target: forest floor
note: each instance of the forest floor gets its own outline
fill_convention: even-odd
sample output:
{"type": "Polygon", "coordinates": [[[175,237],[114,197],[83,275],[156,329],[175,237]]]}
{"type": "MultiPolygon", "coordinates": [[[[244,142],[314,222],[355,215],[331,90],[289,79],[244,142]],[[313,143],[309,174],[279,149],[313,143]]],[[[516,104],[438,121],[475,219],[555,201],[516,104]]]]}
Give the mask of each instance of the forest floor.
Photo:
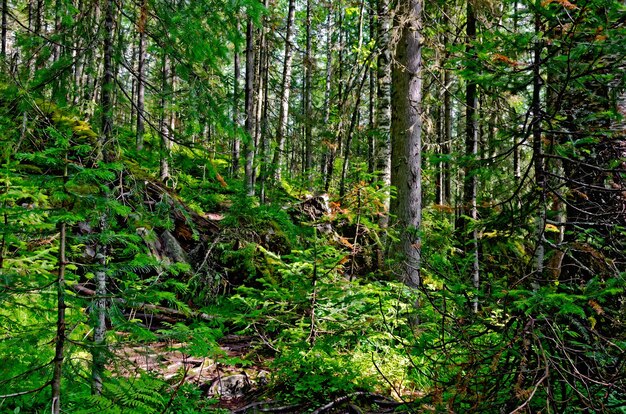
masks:
{"type": "Polygon", "coordinates": [[[184,383],[196,385],[202,391],[208,400],[214,400],[213,407],[237,414],[250,413],[271,413],[296,414],[304,412],[320,413],[367,413],[374,414],[393,413],[407,413],[411,411],[396,411],[402,403],[381,395],[367,392],[357,392],[338,398],[319,407],[313,407],[308,404],[280,404],[264,397],[268,389],[270,373],[267,366],[272,362],[272,357],[257,357],[250,363],[250,355],[257,340],[251,336],[227,335],[219,340],[219,350],[215,350],[212,357],[199,358],[190,356],[181,351],[186,345],[179,342],[160,342],[138,346],[121,348],[117,353],[123,367],[122,374],[130,377],[147,372],[159,376],[172,383],[173,393],[184,383]],[[246,361],[246,364],[235,364],[231,361],[246,361]]]}
{"type": "Polygon", "coordinates": [[[123,374],[129,376],[140,375],[144,372],[155,374],[178,387],[184,383],[194,384],[200,388],[208,399],[214,399],[216,408],[235,410],[243,407],[259,396],[261,388],[267,383],[269,376],[267,365],[272,359],[257,359],[254,363],[236,364],[231,361],[249,361],[248,357],[255,340],[251,336],[227,335],[219,340],[219,349],[214,350],[211,357],[200,358],[191,356],[181,351],[186,345],[179,342],[160,342],[138,346],[121,348],[117,353],[123,362],[123,374]]]}

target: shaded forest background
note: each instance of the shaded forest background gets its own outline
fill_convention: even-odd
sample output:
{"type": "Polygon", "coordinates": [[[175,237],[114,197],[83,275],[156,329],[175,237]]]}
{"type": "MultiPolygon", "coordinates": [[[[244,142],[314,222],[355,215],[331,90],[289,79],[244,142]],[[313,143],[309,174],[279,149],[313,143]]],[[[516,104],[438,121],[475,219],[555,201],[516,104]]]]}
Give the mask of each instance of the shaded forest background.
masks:
{"type": "Polygon", "coordinates": [[[348,0],[317,2],[310,0],[2,0],[0,99],[0,356],[0,412],[204,413],[209,412],[555,412],[626,412],[625,258],[626,245],[626,6],[623,1],[597,0],[494,1],[348,0]]]}

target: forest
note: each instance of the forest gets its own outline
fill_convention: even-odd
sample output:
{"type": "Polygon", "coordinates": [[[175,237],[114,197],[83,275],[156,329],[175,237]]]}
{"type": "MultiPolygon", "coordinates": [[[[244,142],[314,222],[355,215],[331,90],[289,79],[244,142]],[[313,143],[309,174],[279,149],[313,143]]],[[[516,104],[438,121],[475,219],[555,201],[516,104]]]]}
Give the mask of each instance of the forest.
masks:
{"type": "Polygon", "coordinates": [[[1,0],[0,112],[0,412],[5,413],[626,413],[626,2],[616,0],[1,0]]]}

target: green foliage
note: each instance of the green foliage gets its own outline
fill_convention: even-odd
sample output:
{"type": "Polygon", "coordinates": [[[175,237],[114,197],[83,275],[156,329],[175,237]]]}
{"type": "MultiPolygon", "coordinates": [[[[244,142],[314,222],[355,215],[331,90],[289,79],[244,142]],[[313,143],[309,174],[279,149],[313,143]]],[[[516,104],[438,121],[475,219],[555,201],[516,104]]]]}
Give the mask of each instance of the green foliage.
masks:
{"type": "Polygon", "coordinates": [[[274,276],[257,279],[260,287],[241,286],[229,300],[234,307],[229,319],[246,332],[259,332],[271,345],[276,357],[273,363],[273,388],[284,400],[292,402],[320,402],[358,390],[376,390],[383,385],[377,379],[382,371],[392,384],[401,386],[407,364],[398,336],[406,334],[408,327],[406,323],[407,306],[404,297],[410,294],[401,285],[394,283],[352,283],[342,278],[345,252],[318,241],[319,245],[282,257],[272,256],[272,265],[276,270],[274,276]]]}

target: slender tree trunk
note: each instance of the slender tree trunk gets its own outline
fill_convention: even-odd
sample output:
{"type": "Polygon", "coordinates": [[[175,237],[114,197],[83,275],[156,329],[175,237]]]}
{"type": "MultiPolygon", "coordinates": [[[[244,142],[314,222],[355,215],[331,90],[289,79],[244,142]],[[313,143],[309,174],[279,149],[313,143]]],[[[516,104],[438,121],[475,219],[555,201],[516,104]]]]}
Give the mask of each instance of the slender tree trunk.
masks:
{"type": "MultiPolygon", "coordinates": [[[[65,272],[67,263],[66,258],[66,222],[60,222],[59,249],[59,259],[57,285],[57,327],[55,339],[55,356],[53,362],[53,374],[51,384],[52,414],[59,414],[61,409],[61,387],[62,373],[66,332],[66,326],[65,317],[66,313],[65,296],[65,272]]],[[[64,180],[67,180],[67,159],[64,176],[64,180]]]]}
{"type": "Polygon", "coordinates": [[[284,149],[285,145],[285,134],[288,121],[289,109],[289,100],[291,88],[291,78],[293,54],[293,40],[295,9],[295,0],[289,0],[289,5],[287,22],[284,59],[280,103],[280,110],[276,135],[277,147],[274,154],[272,165],[274,173],[274,178],[277,183],[280,183],[284,149]]]}
{"type": "MultiPolygon", "coordinates": [[[[112,61],[113,49],[112,40],[114,25],[114,7],[113,0],[107,0],[105,4],[105,14],[103,51],[104,55],[103,74],[101,89],[102,127],[101,140],[99,144],[98,157],[108,162],[112,161],[112,151],[108,149],[112,144],[112,102],[111,95],[113,87],[113,72],[112,61]]],[[[107,249],[104,244],[98,247],[98,253],[100,260],[100,268],[95,272],[96,296],[94,307],[95,320],[92,376],[92,392],[97,395],[102,394],[102,379],[106,358],[105,354],[106,338],[106,296],[107,290],[106,261],[107,249]]],[[[101,231],[105,230],[106,215],[102,215],[101,220],[101,231]]]]}
{"type": "MultiPolygon", "coordinates": [[[[375,133],[377,125],[375,116],[376,116],[375,110],[377,89],[376,84],[377,79],[375,67],[371,67],[369,70],[369,85],[368,120],[369,124],[368,143],[368,152],[367,156],[368,164],[368,173],[372,176],[376,168],[376,147],[375,133]]],[[[375,18],[376,14],[375,1],[372,0],[369,9],[369,36],[370,42],[375,42],[376,32],[375,18]]]]}
{"type": "Polygon", "coordinates": [[[41,34],[42,23],[44,0],[32,0],[35,4],[34,11],[31,4],[29,8],[33,15],[32,18],[32,26],[34,33],[38,35],[41,34]]]}
{"type": "Polygon", "coordinates": [[[393,80],[392,137],[392,167],[391,181],[397,190],[397,196],[392,205],[392,210],[396,215],[399,227],[402,231],[401,237],[402,251],[404,256],[402,273],[405,283],[414,289],[420,286],[421,241],[419,233],[421,225],[422,200],[421,166],[421,139],[422,71],[421,38],[422,22],[421,17],[423,0],[401,0],[399,4],[399,17],[401,36],[396,48],[396,61],[392,73],[393,80]]]}
{"type": "Polygon", "coordinates": [[[171,176],[170,171],[169,160],[171,144],[171,140],[169,139],[170,129],[169,120],[168,99],[167,97],[169,89],[169,78],[171,77],[169,60],[165,51],[163,51],[162,64],[162,83],[161,106],[162,111],[160,120],[161,138],[160,180],[165,183],[171,176]]]}
{"type": "MultiPolygon", "coordinates": [[[[239,173],[239,163],[241,142],[239,138],[239,129],[240,125],[239,114],[239,98],[240,92],[239,88],[240,70],[240,54],[238,45],[235,45],[233,68],[234,72],[233,83],[233,117],[234,135],[232,145],[232,152],[231,173],[232,177],[237,178],[239,173]]],[[[238,27],[239,32],[239,24],[238,27]]]]}
{"type": "Polygon", "coordinates": [[[1,25],[2,23],[1,34],[1,46],[0,55],[2,58],[6,58],[7,50],[7,31],[8,27],[7,22],[8,8],[8,4],[7,0],[2,0],[2,20],[1,25]]]}
{"type": "MultiPolygon", "coordinates": [[[[100,245],[97,250],[97,254],[99,258],[99,268],[95,273],[96,295],[94,301],[94,314],[95,318],[94,341],[92,355],[93,359],[92,374],[92,393],[98,395],[102,394],[103,380],[102,376],[105,368],[106,358],[106,338],[107,278],[106,271],[107,249],[106,245],[100,245]]],[[[101,219],[101,231],[105,231],[106,215],[103,215],[101,219]]]]}
{"type": "MultiPolygon", "coordinates": [[[[267,121],[269,80],[269,63],[271,54],[267,46],[268,38],[268,30],[266,18],[264,18],[259,33],[257,60],[255,80],[255,100],[256,104],[255,111],[255,137],[256,159],[259,159],[258,168],[254,168],[255,174],[254,180],[261,202],[265,203],[267,179],[270,173],[270,139],[267,133],[268,127],[267,121]],[[256,172],[258,169],[258,179],[256,172]]],[[[269,6],[268,0],[264,0],[264,8],[269,6]]]]}
{"type": "MultiPolygon", "coordinates": [[[[442,60],[443,84],[442,96],[443,100],[441,118],[442,139],[440,151],[443,156],[447,158],[441,165],[441,198],[440,203],[443,205],[452,205],[451,175],[449,158],[451,153],[452,133],[452,110],[451,95],[452,82],[451,71],[446,68],[446,64],[449,58],[449,52],[445,49],[442,60]]],[[[442,44],[446,49],[449,43],[450,7],[448,2],[444,2],[443,9],[443,21],[442,44]]]]}
{"type": "Polygon", "coordinates": [[[247,192],[249,196],[254,196],[254,166],[255,144],[254,138],[255,132],[254,95],[254,75],[255,71],[254,56],[254,29],[251,18],[248,17],[246,33],[246,69],[245,103],[246,116],[245,127],[248,135],[246,144],[245,163],[245,173],[247,192]]]}
{"type": "Polygon", "coordinates": [[[145,131],[144,124],[145,120],[144,119],[145,79],[146,45],[146,35],[145,31],[146,27],[148,14],[147,9],[147,0],[142,0],[137,28],[139,35],[138,66],[137,71],[137,95],[136,108],[137,112],[136,131],[136,145],[137,151],[141,151],[143,148],[144,140],[143,136],[145,131]]]}
{"type": "MultiPolygon", "coordinates": [[[[541,86],[542,88],[541,69],[541,55],[543,47],[541,40],[536,40],[534,47],[533,78],[533,84],[532,109],[533,115],[532,124],[533,146],[533,153],[535,180],[539,193],[539,211],[536,220],[536,231],[537,243],[535,255],[535,266],[536,276],[539,280],[543,272],[545,249],[543,240],[544,234],[546,215],[546,187],[543,163],[542,133],[541,86]]],[[[538,36],[541,31],[541,16],[537,11],[535,14],[535,32],[538,36]]],[[[537,1],[537,7],[541,3],[537,1]]]]}
{"type": "Polygon", "coordinates": [[[360,106],[361,94],[365,81],[367,78],[367,70],[364,70],[360,84],[356,94],[356,100],[354,110],[352,114],[351,121],[346,136],[344,152],[344,158],[342,168],[340,183],[340,197],[345,196],[345,189],[349,160],[352,138],[354,129],[358,121],[358,117],[360,112],[360,106]]]}
{"type": "MultiPolygon", "coordinates": [[[[343,63],[344,57],[343,49],[345,32],[340,28],[338,38],[338,62],[337,79],[338,89],[337,93],[338,111],[338,120],[335,133],[334,134],[335,138],[334,142],[329,143],[325,181],[325,191],[328,192],[334,175],[334,165],[337,154],[341,155],[342,145],[342,139],[344,124],[344,112],[347,100],[344,96],[343,63]]],[[[338,27],[341,28],[344,22],[343,9],[338,9],[338,27]]]]}
{"type": "Polygon", "coordinates": [[[53,366],[53,375],[51,384],[52,396],[52,414],[60,414],[61,398],[61,387],[62,369],[64,357],[64,353],[65,333],[66,329],[65,322],[65,273],[66,262],[65,255],[66,231],[66,224],[61,222],[60,235],[59,258],[59,264],[57,286],[57,325],[55,355],[53,366]]]}
{"type": "MultiPolygon", "coordinates": [[[[62,9],[61,0],[56,0],[54,7],[54,31],[56,35],[60,35],[62,30],[61,21],[61,17],[62,9]]],[[[57,41],[53,43],[52,48],[52,58],[53,62],[59,61],[61,54],[61,50],[60,46],[61,42],[58,38],[57,41]]],[[[55,83],[59,82],[61,80],[57,80],[55,83]]]]}
{"type": "Polygon", "coordinates": [[[377,118],[376,122],[378,131],[376,146],[377,169],[380,173],[379,179],[383,186],[384,196],[383,201],[384,211],[379,221],[380,228],[386,228],[388,224],[388,213],[390,205],[390,195],[389,188],[391,184],[391,125],[392,121],[391,106],[391,50],[390,39],[391,35],[390,30],[391,26],[389,4],[389,0],[378,0],[377,10],[378,16],[378,37],[380,45],[380,51],[377,60],[377,109],[376,114],[377,118]]]}
{"type": "MultiPolygon", "coordinates": [[[[445,88],[444,91],[443,125],[444,133],[444,141],[442,149],[443,154],[450,156],[451,152],[452,134],[452,111],[451,94],[450,89],[452,85],[450,70],[445,70],[444,77],[445,88]]],[[[443,204],[452,205],[451,170],[450,167],[450,162],[443,162],[443,204]]]]}
{"type": "MultiPolygon", "coordinates": [[[[323,122],[324,128],[328,129],[329,125],[331,109],[332,74],[332,56],[333,44],[332,40],[334,28],[332,23],[333,11],[331,7],[328,11],[326,23],[326,69],[325,84],[324,107],[324,120],[323,122]]],[[[328,160],[330,158],[331,144],[330,142],[326,141],[323,156],[321,162],[321,175],[324,180],[327,176],[328,160]]]]}
{"type": "Polygon", "coordinates": [[[112,58],[113,56],[113,42],[114,18],[114,7],[113,0],[107,0],[105,4],[104,38],[103,47],[103,73],[100,96],[102,113],[101,132],[98,153],[98,158],[103,159],[108,162],[112,160],[112,151],[110,148],[112,145],[112,129],[113,125],[112,118],[112,110],[113,72],[112,58]]]}
{"type": "MultiPolygon", "coordinates": [[[[466,136],[465,149],[466,155],[469,161],[465,168],[464,189],[464,210],[474,223],[477,219],[477,177],[475,173],[478,153],[478,130],[477,109],[478,103],[476,82],[471,78],[467,80],[466,91],[466,121],[465,130],[466,136]]],[[[472,282],[476,290],[473,303],[473,310],[477,313],[478,305],[479,270],[478,234],[475,225],[471,237],[471,246],[473,258],[472,265],[472,282]]],[[[469,58],[470,66],[474,64],[475,54],[473,43],[476,37],[476,18],[474,9],[471,0],[467,1],[467,55],[469,58]]],[[[468,223],[464,220],[463,230],[466,231],[468,223]]]]}
{"type": "Polygon", "coordinates": [[[306,13],[306,47],[304,63],[305,76],[304,83],[304,123],[305,146],[304,174],[309,184],[309,189],[311,189],[311,174],[313,158],[312,131],[312,72],[313,68],[312,55],[312,37],[311,30],[312,18],[311,13],[312,11],[311,0],[307,0],[306,13]]]}

